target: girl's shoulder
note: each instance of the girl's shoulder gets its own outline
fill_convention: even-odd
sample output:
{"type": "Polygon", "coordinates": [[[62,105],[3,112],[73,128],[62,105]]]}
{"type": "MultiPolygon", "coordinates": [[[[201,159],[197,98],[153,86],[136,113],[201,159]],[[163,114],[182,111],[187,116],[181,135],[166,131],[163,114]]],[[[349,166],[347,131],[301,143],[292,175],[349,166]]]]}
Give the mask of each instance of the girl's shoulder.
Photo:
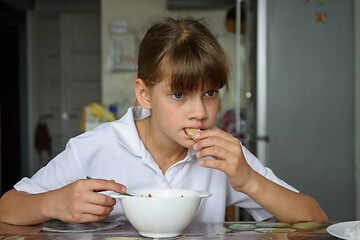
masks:
{"type": "Polygon", "coordinates": [[[132,106],[120,119],[109,122],[103,123],[92,129],[77,136],[72,139],[76,141],[78,140],[81,141],[85,139],[88,141],[92,140],[98,141],[104,139],[108,139],[112,137],[116,138],[123,135],[127,135],[136,133],[135,121],[137,110],[132,106]]]}
{"type": "Polygon", "coordinates": [[[99,151],[104,151],[105,148],[111,151],[115,149],[119,151],[119,147],[126,150],[138,155],[142,145],[142,143],[136,128],[134,115],[131,108],[127,112],[123,117],[118,120],[102,124],[95,128],[76,137],[72,138],[69,142],[72,146],[78,149],[87,149],[91,148],[90,152],[99,151]]]}

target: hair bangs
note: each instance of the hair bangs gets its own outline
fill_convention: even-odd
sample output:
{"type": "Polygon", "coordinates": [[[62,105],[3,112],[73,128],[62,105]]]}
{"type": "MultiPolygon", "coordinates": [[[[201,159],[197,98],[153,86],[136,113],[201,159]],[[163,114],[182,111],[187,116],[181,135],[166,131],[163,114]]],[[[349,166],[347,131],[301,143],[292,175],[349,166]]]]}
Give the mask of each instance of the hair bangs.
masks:
{"type": "Polygon", "coordinates": [[[208,51],[200,46],[200,44],[196,44],[196,41],[187,39],[167,53],[163,58],[160,65],[160,70],[159,68],[161,78],[167,81],[173,92],[184,92],[191,91],[195,89],[199,89],[210,88],[219,89],[225,86],[227,87],[228,69],[228,63],[224,62],[225,56],[217,56],[211,53],[213,51],[208,51]]]}

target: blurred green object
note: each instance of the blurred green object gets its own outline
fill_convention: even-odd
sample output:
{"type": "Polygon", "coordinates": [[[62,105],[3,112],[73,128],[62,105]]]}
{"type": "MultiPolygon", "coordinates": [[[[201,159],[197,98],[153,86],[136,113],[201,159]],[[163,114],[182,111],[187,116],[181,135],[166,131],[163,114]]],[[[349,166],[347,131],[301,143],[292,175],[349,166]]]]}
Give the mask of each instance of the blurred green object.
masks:
{"type": "Polygon", "coordinates": [[[296,230],[297,229],[289,228],[258,228],[254,230],[254,231],[262,233],[282,233],[295,232],[296,230]]]}
{"type": "Polygon", "coordinates": [[[313,221],[309,221],[311,222],[306,222],[296,223],[292,225],[293,228],[300,229],[316,229],[322,227],[322,223],[313,221]]]}
{"type": "Polygon", "coordinates": [[[256,226],[260,228],[278,228],[291,227],[291,224],[287,223],[279,222],[262,222],[260,223],[256,223],[256,226]]]}
{"type": "Polygon", "coordinates": [[[251,230],[255,229],[255,225],[253,224],[231,224],[233,225],[229,225],[228,229],[229,228],[233,230],[240,230],[242,231],[251,230]]]}

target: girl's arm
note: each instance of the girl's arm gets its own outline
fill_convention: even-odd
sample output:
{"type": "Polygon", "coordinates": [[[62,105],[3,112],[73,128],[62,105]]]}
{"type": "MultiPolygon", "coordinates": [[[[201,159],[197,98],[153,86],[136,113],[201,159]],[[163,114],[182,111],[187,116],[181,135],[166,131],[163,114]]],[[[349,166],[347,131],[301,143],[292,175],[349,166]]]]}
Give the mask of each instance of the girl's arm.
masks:
{"type": "Polygon", "coordinates": [[[98,221],[104,219],[111,213],[116,202],[115,199],[97,192],[102,191],[112,191],[125,192],[127,187],[110,180],[95,179],[87,180],[83,179],[56,190],[38,194],[30,194],[13,189],[4,194],[0,200],[0,221],[12,224],[21,225],[30,225],[40,223],[52,219],[59,219],[66,222],[83,222],[98,221]]]}
{"type": "Polygon", "coordinates": [[[194,138],[198,139],[193,148],[199,151],[196,157],[201,158],[211,156],[215,160],[203,160],[200,162],[201,166],[220,170],[227,174],[230,184],[236,191],[241,192],[247,195],[264,208],[274,215],[278,220],[290,222],[303,221],[324,221],[328,220],[326,215],[316,201],[311,197],[307,195],[291,191],[269,180],[251,168],[245,159],[242,149],[241,143],[235,138],[219,129],[212,129],[214,130],[202,131],[196,134],[194,138]]]}
{"type": "Polygon", "coordinates": [[[260,174],[252,170],[246,185],[244,185],[240,190],[250,197],[256,202],[275,216],[278,220],[287,222],[308,221],[327,221],[328,218],[316,201],[311,197],[305,194],[295,192],[290,190],[267,179],[260,174]]]}

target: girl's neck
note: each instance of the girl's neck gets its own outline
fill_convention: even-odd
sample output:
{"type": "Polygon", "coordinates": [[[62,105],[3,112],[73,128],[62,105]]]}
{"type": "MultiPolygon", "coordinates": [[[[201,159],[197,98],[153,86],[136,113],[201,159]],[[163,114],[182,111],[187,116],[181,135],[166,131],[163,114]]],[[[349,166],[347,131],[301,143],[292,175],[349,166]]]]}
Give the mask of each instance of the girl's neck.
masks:
{"type": "Polygon", "coordinates": [[[144,145],[148,152],[149,152],[164,174],[166,173],[167,169],[179,161],[185,158],[187,153],[188,149],[174,142],[164,138],[158,134],[155,127],[152,127],[148,117],[141,120],[136,121],[136,126],[140,137],[144,145]]]}

